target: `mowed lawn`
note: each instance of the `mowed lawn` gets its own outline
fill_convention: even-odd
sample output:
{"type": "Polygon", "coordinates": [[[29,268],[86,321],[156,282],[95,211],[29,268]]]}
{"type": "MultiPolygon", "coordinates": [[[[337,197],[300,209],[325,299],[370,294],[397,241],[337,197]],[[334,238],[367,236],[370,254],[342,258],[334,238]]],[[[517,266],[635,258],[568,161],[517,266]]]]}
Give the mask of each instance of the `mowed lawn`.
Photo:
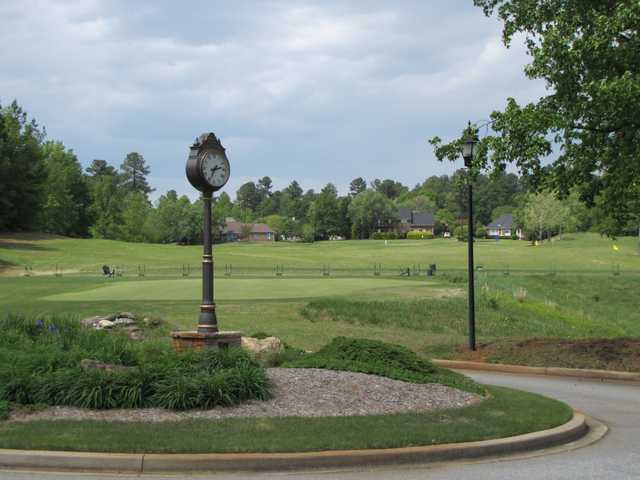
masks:
{"type": "MultiPolygon", "coordinates": [[[[319,273],[323,265],[338,269],[352,268],[372,270],[375,263],[391,269],[434,263],[441,269],[466,269],[466,243],[451,239],[436,239],[425,241],[396,240],[387,242],[374,240],[318,242],[312,244],[280,242],[266,243],[231,243],[214,246],[216,269],[223,271],[226,264],[240,270],[249,268],[269,271],[275,267],[316,269],[319,273]]],[[[53,273],[56,267],[64,271],[77,271],[99,273],[99,267],[104,264],[122,266],[127,273],[135,274],[139,265],[144,266],[151,275],[155,272],[171,275],[180,275],[182,266],[187,264],[197,269],[201,256],[201,246],[185,246],[129,243],[116,241],[88,239],[70,239],[32,234],[0,235],[0,268],[4,266],[4,274],[23,271],[26,265],[37,271],[53,273]]],[[[637,238],[621,238],[614,241],[595,234],[564,235],[564,240],[546,242],[541,246],[532,246],[529,242],[506,240],[480,240],[476,242],[476,263],[487,269],[518,271],[555,271],[610,272],[618,266],[623,271],[640,271],[640,258],[637,238]]]]}
{"type": "MultiPolygon", "coordinates": [[[[298,347],[314,351],[338,335],[372,338],[402,344],[421,354],[431,356],[454,356],[457,348],[465,344],[467,331],[466,282],[466,243],[443,239],[428,241],[371,241],[320,242],[313,244],[227,244],[214,247],[218,271],[215,284],[219,323],[222,329],[273,334],[298,347]],[[399,277],[401,268],[437,263],[436,277],[399,277]],[[383,264],[385,271],[382,277],[373,276],[373,264],[383,264]],[[284,276],[275,276],[273,266],[284,265],[284,276]],[[322,265],[331,265],[331,277],[322,276],[322,265]],[[233,264],[233,276],[224,276],[225,264],[233,264]],[[340,276],[340,268],[352,273],[340,276]],[[296,268],[307,268],[301,276],[296,268]]],[[[533,338],[605,338],[640,337],[640,261],[637,238],[607,239],[591,234],[581,234],[535,247],[526,242],[482,240],[476,243],[477,263],[483,267],[477,274],[477,319],[479,343],[533,338]]],[[[101,240],[84,240],[18,235],[0,237],[0,311],[34,315],[67,314],[78,317],[122,311],[162,317],[175,328],[192,328],[197,322],[201,289],[199,277],[200,246],[132,244],[101,240]],[[112,280],[100,276],[99,267],[102,263],[128,265],[125,275],[112,280]],[[182,279],[181,268],[185,264],[193,265],[189,277],[182,279]],[[146,265],[148,275],[138,278],[135,266],[146,265]],[[35,276],[23,278],[24,266],[32,266],[35,276]],[[65,273],[54,277],[56,264],[65,273]]]]}
{"type": "MultiPolygon", "coordinates": [[[[369,295],[378,290],[382,290],[381,294],[387,294],[407,288],[407,281],[399,279],[379,278],[321,278],[317,279],[303,278],[290,279],[286,278],[263,279],[251,278],[223,278],[215,280],[215,294],[218,301],[236,301],[298,299],[339,295],[352,296],[369,295]]],[[[43,297],[45,301],[95,302],[118,301],[199,301],[201,297],[201,280],[196,277],[186,279],[117,281],[107,281],[101,286],[88,290],[67,292],[43,297]]],[[[426,287],[436,283],[431,281],[426,287]]]]}

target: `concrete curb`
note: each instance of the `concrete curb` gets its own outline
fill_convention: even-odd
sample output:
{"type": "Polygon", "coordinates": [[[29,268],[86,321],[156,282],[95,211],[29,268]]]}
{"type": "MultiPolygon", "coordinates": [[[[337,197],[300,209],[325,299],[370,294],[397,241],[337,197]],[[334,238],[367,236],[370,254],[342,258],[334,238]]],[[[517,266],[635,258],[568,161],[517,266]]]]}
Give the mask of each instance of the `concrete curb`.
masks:
{"type": "Polygon", "coordinates": [[[640,373],[589,369],[579,369],[555,367],[534,367],[504,364],[496,364],[480,362],[448,360],[434,359],[431,361],[436,365],[445,368],[467,370],[476,370],[520,374],[546,375],[550,376],[569,377],[587,379],[610,380],[640,383],[640,373]]]}
{"type": "Polygon", "coordinates": [[[154,473],[220,471],[267,471],[300,470],[323,468],[368,467],[385,465],[416,464],[494,456],[551,447],[575,441],[585,435],[589,429],[584,415],[575,411],[573,418],[565,424],[551,429],[506,438],[473,442],[406,448],[264,454],[260,453],[240,454],[114,454],[14,450],[0,449],[0,467],[31,469],[64,470],[130,473],[154,473]]]}

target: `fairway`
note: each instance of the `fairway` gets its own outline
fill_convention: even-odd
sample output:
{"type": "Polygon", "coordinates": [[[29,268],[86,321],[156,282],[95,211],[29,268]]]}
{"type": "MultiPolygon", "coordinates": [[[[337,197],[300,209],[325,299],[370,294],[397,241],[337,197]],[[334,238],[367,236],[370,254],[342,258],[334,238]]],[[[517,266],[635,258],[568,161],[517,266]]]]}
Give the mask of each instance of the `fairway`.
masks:
{"type": "MultiPolygon", "coordinates": [[[[409,283],[405,280],[381,278],[357,279],[293,279],[279,278],[266,280],[262,279],[231,279],[224,278],[215,280],[216,298],[220,300],[254,300],[306,298],[336,295],[358,295],[374,290],[402,289],[408,286],[416,286],[416,282],[409,283]]],[[[106,285],[94,289],[57,294],[46,297],[42,300],[57,301],[161,301],[184,301],[188,300],[199,301],[201,294],[201,279],[180,279],[178,280],[153,280],[110,282],[106,285]]],[[[422,285],[427,286],[426,281],[422,285]]]]}

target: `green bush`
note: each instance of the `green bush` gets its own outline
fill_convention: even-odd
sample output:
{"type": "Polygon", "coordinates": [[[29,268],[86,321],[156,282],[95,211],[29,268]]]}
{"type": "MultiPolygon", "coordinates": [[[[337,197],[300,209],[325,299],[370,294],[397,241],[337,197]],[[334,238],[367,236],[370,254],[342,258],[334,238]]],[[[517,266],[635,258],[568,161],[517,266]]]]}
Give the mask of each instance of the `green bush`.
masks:
{"type": "Polygon", "coordinates": [[[96,409],[154,407],[182,409],[189,408],[210,408],[216,405],[232,405],[251,399],[266,399],[270,392],[266,373],[260,365],[241,349],[190,351],[178,354],[171,347],[169,343],[160,341],[130,342],[123,333],[81,329],[77,320],[61,318],[35,319],[8,315],[0,318],[0,401],[24,404],[66,405],[96,409]],[[92,359],[118,366],[110,371],[79,368],[82,359],[92,359]]]}
{"type": "Polygon", "coordinates": [[[10,411],[10,406],[8,402],[6,401],[0,401],[0,421],[5,420],[9,417],[10,411]]]}
{"type": "Polygon", "coordinates": [[[434,237],[433,233],[432,232],[428,232],[410,231],[411,232],[407,232],[406,237],[408,239],[414,240],[418,240],[433,239],[434,237]]]}
{"type": "Polygon", "coordinates": [[[336,337],[331,342],[315,353],[306,355],[296,360],[286,363],[285,367],[300,368],[321,368],[350,371],[378,375],[414,383],[439,383],[478,393],[484,393],[484,389],[473,381],[464,376],[435,366],[430,362],[417,356],[414,352],[400,345],[390,344],[376,340],[341,337],[336,337]]]}
{"type": "Polygon", "coordinates": [[[403,238],[403,236],[396,233],[396,232],[391,231],[389,232],[374,232],[371,237],[372,239],[377,240],[391,240],[396,239],[403,238]]]}

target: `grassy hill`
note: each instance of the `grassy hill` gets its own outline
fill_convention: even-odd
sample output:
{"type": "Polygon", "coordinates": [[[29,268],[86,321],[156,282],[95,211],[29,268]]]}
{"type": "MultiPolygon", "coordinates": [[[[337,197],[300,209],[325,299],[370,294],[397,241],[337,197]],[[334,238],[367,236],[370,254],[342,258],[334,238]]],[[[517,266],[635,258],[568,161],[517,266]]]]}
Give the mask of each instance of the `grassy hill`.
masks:
{"type": "MultiPolygon", "coordinates": [[[[323,264],[336,268],[354,268],[371,269],[374,262],[395,270],[403,267],[436,263],[440,269],[466,269],[466,244],[453,239],[436,239],[424,241],[397,240],[388,242],[371,240],[353,241],[318,242],[311,244],[278,242],[274,243],[230,243],[215,246],[214,253],[218,269],[230,263],[234,269],[253,268],[271,270],[276,264],[291,268],[321,268],[323,264]]],[[[176,272],[186,263],[197,269],[201,255],[201,246],[186,246],[130,243],[108,240],[67,238],[32,235],[0,235],[0,266],[6,271],[22,272],[26,265],[37,271],[51,272],[57,267],[66,271],[97,272],[102,264],[121,265],[131,273],[140,265],[145,265],[149,272],[176,272]]],[[[488,269],[499,270],[609,272],[615,267],[625,271],[640,271],[638,238],[625,237],[613,241],[594,234],[573,234],[539,246],[532,246],[529,242],[506,240],[480,240],[476,242],[476,264],[488,269]],[[619,251],[613,251],[613,244],[618,245],[619,251]]]]}
{"type": "MultiPolygon", "coordinates": [[[[274,333],[296,347],[314,350],[338,335],[374,338],[402,344],[423,355],[455,357],[466,341],[466,243],[443,239],[424,241],[353,241],[306,244],[227,244],[214,247],[217,265],[216,294],[221,329],[274,333]],[[437,276],[400,277],[400,268],[437,263],[437,276]],[[381,263],[386,269],[382,277],[373,276],[373,263],[381,263]],[[284,276],[274,276],[273,265],[285,265],[284,276]],[[233,276],[224,276],[224,264],[233,264],[233,276]],[[331,277],[321,275],[321,266],[331,265],[331,277]]],[[[480,344],[513,345],[532,337],[576,339],[640,337],[640,257],[636,238],[624,238],[614,241],[590,234],[582,234],[534,247],[527,242],[482,240],[476,243],[477,263],[485,267],[476,274],[478,336],[480,344]]],[[[79,317],[125,310],[162,317],[178,328],[191,328],[196,324],[200,294],[199,266],[201,246],[129,244],[123,242],[28,235],[0,236],[0,265],[5,265],[0,280],[0,311],[42,315],[64,313],[79,317]],[[125,265],[125,275],[111,280],[99,274],[100,264],[125,265]],[[190,277],[182,278],[180,267],[186,263],[192,266],[190,277]],[[146,264],[147,276],[138,278],[135,266],[146,264]],[[24,277],[24,266],[31,266],[38,275],[24,277]],[[63,276],[53,276],[57,264],[63,276]]],[[[602,351],[598,358],[580,360],[586,365],[605,367],[600,357],[612,354],[610,348],[588,349],[584,351],[602,351]]],[[[515,357],[516,347],[494,349],[502,361],[515,357]]],[[[619,368],[640,369],[640,356],[635,365],[623,357],[614,359],[619,368]]],[[[566,366],[570,359],[557,358],[553,361],[566,366]]],[[[553,358],[546,344],[545,358],[553,358]]]]}

